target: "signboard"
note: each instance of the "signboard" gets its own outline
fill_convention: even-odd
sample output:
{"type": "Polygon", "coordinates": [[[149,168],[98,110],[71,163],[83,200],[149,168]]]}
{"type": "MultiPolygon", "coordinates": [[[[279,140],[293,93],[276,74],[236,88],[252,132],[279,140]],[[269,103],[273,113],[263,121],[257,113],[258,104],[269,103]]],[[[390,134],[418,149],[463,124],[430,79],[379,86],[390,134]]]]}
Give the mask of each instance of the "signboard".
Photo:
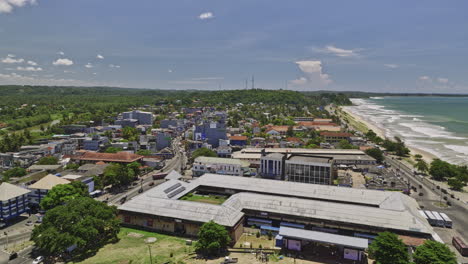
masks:
{"type": "Polygon", "coordinates": [[[344,259],[357,260],[359,260],[359,252],[358,250],[345,248],[344,251],[344,259]]]}

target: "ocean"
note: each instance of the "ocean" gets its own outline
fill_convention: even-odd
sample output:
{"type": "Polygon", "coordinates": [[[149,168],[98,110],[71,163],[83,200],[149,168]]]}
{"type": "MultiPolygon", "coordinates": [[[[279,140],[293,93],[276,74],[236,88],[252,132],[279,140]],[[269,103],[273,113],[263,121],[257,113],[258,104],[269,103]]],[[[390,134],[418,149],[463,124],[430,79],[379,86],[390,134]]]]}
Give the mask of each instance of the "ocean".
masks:
{"type": "Polygon", "coordinates": [[[351,112],[360,116],[365,120],[372,123],[384,131],[386,136],[390,138],[397,136],[403,139],[408,146],[411,146],[432,154],[444,160],[455,164],[468,165],[468,97],[418,97],[373,97],[369,99],[351,99],[354,105],[346,108],[351,112]]]}

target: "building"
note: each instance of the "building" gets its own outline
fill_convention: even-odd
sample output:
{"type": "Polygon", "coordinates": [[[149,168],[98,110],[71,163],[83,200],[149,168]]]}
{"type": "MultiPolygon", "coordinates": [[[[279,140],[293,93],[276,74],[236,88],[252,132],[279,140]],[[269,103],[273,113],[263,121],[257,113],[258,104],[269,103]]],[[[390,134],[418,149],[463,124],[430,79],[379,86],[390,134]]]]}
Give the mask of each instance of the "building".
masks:
{"type": "Polygon", "coordinates": [[[234,136],[230,136],[229,138],[231,146],[243,146],[247,145],[247,136],[235,135],[234,136]]]}
{"type": "Polygon", "coordinates": [[[32,206],[37,207],[38,207],[41,201],[47,194],[52,188],[60,184],[66,184],[70,183],[70,181],[51,174],[49,174],[44,177],[38,181],[28,187],[31,191],[29,195],[29,201],[32,206]]]}
{"type": "Polygon", "coordinates": [[[263,178],[282,180],[284,180],[285,170],[285,166],[284,162],[286,158],[286,155],[279,153],[272,153],[268,154],[265,154],[261,156],[259,172],[260,176],[263,178]]]}
{"type": "Polygon", "coordinates": [[[122,127],[131,127],[136,128],[138,125],[138,120],[136,119],[119,119],[115,121],[115,125],[118,125],[122,127]]]}
{"type": "Polygon", "coordinates": [[[241,236],[244,226],[263,225],[278,228],[283,236],[283,246],[287,239],[306,241],[313,238],[311,231],[316,231],[322,237],[332,233],[336,235],[332,241],[326,240],[321,242],[329,244],[340,239],[343,243],[355,237],[371,239],[381,232],[388,231],[404,236],[425,239],[439,239],[430,224],[419,213],[419,205],[414,199],[398,192],[392,192],[344,188],[338,187],[244,177],[238,177],[214,174],[206,174],[188,183],[177,180],[169,180],[130,200],[118,207],[118,215],[123,225],[192,237],[196,236],[201,225],[212,220],[226,228],[234,242],[241,236]],[[193,201],[181,200],[186,194],[195,193],[224,195],[229,197],[224,203],[217,205],[193,201]],[[297,230],[292,230],[280,231],[284,227],[290,227],[297,230]],[[302,233],[301,237],[295,237],[296,232],[302,233]]]}
{"type": "Polygon", "coordinates": [[[350,138],[353,137],[353,134],[344,132],[321,132],[320,135],[321,136],[324,138],[326,142],[331,143],[338,143],[343,140],[350,142],[350,138]]]}
{"type": "Polygon", "coordinates": [[[285,160],[285,180],[295,182],[331,185],[333,182],[334,177],[333,176],[333,157],[306,156],[300,155],[292,155],[285,160]]]}
{"type": "Polygon", "coordinates": [[[206,173],[213,173],[225,175],[242,176],[249,166],[247,162],[235,159],[224,158],[208,157],[197,157],[194,162],[192,168],[193,176],[200,176],[206,173]]]}
{"type": "Polygon", "coordinates": [[[170,147],[172,142],[172,136],[170,133],[162,131],[158,131],[156,134],[156,149],[159,150],[170,147]]]}
{"type": "Polygon", "coordinates": [[[123,119],[133,119],[137,120],[138,124],[141,125],[152,125],[153,123],[153,114],[149,112],[145,112],[137,110],[133,110],[135,111],[123,112],[122,115],[123,119]]]}
{"type": "Polygon", "coordinates": [[[68,174],[61,177],[63,179],[70,181],[70,182],[79,181],[85,184],[88,188],[88,193],[90,193],[94,191],[95,190],[95,186],[93,177],[77,174],[68,174]]]}
{"type": "Polygon", "coordinates": [[[205,122],[200,125],[196,126],[193,135],[193,139],[196,141],[207,141],[207,143],[211,145],[213,148],[217,148],[219,145],[219,140],[221,139],[225,140],[228,139],[225,124],[220,122],[205,122]]]}
{"type": "Polygon", "coordinates": [[[102,153],[86,151],[79,154],[71,157],[71,160],[76,162],[83,163],[93,163],[100,162],[115,163],[119,163],[126,164],[134,162],[140,162],[143,158],[143,156],[127,152],[121,151],[123,152],[111,153],[102,153]]]}
{"type": "Polygon", "coordinates": [[[311,121],[302,121],[298,122],[298,125],[301,126],[308,128],[306,129],[321,131],[328,131],[337,132],[341,131],[341,127],[335,123],[318,121],[314,120],[316,121],[309,122],[311,121]]]}
{"type": "Polygon", "coordinates": [[[232,148],[231,146],[223,145],[221,146],[219,146],[216,150],[218,157],[227,158],[231,158],[232,152],[232,148]]]}
{"type": "Polygon", "coordinates": [[[93,151],[97,151],[104,147],[104,145],[108,143],[109,141],[107,137],[101,137],[98,135],[94,135],[93,137],[89,137],[84,139],[82,148],[85,150],[93,151]]]}
{"type": "Polygon", "coordinates": [[[314,117],[294,117],[294,119],[292,119],[296,122],[307,121],[314,121],[314,117]]]}
{"type": "Polygon", "coordinates": [[[102,164],[98,162],[97,164],[93,164],[91,163],[85,164],[79,167],[77,171],[79,173],[86,176],[103,176],[105,168],[109,166],[111,164],[102,163],[102,164]]]}
{"type": "Polygon", "coordinates": [[[28,206],[29,200],[28,196],[30,191],[12,184],[4,182],[5,183],[0,184],[0,222],[6,222],[17,217],[22,214],[28,211],[28,206]]]}
{"type": "Polygon", "coordinates": [[[260,166],[260,162],[263,150],[266,154],[271,153],[291,154],[316,156],[327,157],[332,157],[334,161],[334,165],[339,166],[337,165],[355,166],[360,169],[368,169],[376,165],[376,160],[363,152],[364,151],[353,149],[316,149],[294,148],[245,148],[240,151],[234,152],[231,157],[250,162],[251,164],[260,166]]]}

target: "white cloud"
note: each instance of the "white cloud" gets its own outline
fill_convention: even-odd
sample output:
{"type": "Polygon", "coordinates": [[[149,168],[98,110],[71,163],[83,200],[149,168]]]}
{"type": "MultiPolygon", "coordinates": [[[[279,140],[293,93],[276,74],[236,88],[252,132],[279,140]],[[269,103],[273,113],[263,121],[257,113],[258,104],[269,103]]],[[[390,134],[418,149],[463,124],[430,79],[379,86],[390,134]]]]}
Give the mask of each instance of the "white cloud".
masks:
{"type": "Polygon", "coordinates": [[[37,66],[38,64],[36,62],[32,61],[29,60],[28,62],[27,60],[27,64],[33,66],[37,66]]]}
{"type": "Polygon", "coordinates": [[[73,65],[73,61],[69,59],[65,59],[67,58],[63,59],[58,59],[52,63],[54,64],[52,65],[59,66],[69,66],[73,65]]]}
{"type": "Polygon", "coordinates": [[[22,7],[28,4],[32,4],[31,5],[38,3],[37,2],[36,0],[0,0],[0,13],[8,13],[12,12],[15,7],[22,7]]]}
{"type": "Polygon", "coordinates": [[[29,76],[20,75],[16,73],[6,74],[0,74],[0,84],[6,84],[29,85],[33,85],[68,86],[117,86],[115,85],[105,83],[91,82],[83,81],[74,79],[54,78],[53,79],[53,75],[45,75],[42,77],[36,78],[29,76]]]}
{"type": "Polygon", "coordinates": [[[32,67],[30,66],[26,67],[22,67],[20,66],[16,68],[16,70],[21,71],[29,71],[34,72],[41,71],[44,70],[40,67],[32,67]]]}
{"type": "Polygon", "coordinates": [[[19,59],[15,59],[15,56],[10,54],[7,57],[1,60],[2,63],[12,64],[15,63],[23,63],[24,61],[25,60],[21,58],[19,59]]]}
{"type": "Polygon", "coordinates": [[[95,57],[98,59],[104,59],[104,56],[103,56],[99,54],[95,57]]]}
{"type": "Polygon", "coordinates": [[[8,53],[7,57],[13,58],[17,56],[13,54],[9,54],[8,53]]]}
{"type": "Polygon", "coordinates": [[[419,80],[424,81],[430,81],[428,82],[432,81],[431,77],[427,76],[421,76],[420,75],[419,80]]]}
{"type": "Polygon", "coordinates": [[[192,80],[197,81],[211,81],[220,80],[224,80],[224,77],[201,77],[197,78],[192,78],[192,80]]]}
{"type": "Polygon", "coordinates": [[[93,72],[93,75],[97,75],[97,73],[95,72],[93,72]]]}
{"type": "Polygon", "coordinates": [[[392,69],[400,67],[398,66],[400,65],[392,64],[384,64],[385,67],[392,68],[392,69]]]}
{"type": "Polygon", "coordinates": [[[168,73],[172,73],[174,71],[172,69],[168,69],[168,73]]]}
{"type": "Polygon", "coordinates": [[[437,81],[440,83],[445,84],[449,83],[449,79],[448,78],[444,78],[440,77],[436,79],[438,80],[437,81]]]}
{"type": "Polygon", "coordinates": [[[356,57],[360,55],[357,52],[361,49],[353,49],[355,50],[339,48],[335,46],[331,45],[329,45],[324,48],[313,48],[314,51],[321,53],[330,54],[340,57],[356,57]]]}
{"type": "Polygon", "coordinates": [[[119,65],[109,64],[109,67],[112,68],[120,68],[120,66],[119,65]]]}
{"type": "Polygon", "coordinates": [[[212,12],[206,12],[204,13],[203,13],[199,15],[199,19],[203,20],[210,19],[214,18],[214,16],[212,12]]]}
{"type": "Polygon", "coordinates": [[[297,61],[296,63],[301,71],[306,75],[294,80],[290,81],[290,84],[297,86],[310,87],[324,86],[330,84],[332,81],[328,75],[323,72],[322,61],[297,61]]]}
{"type": "Polygon", "coordinates": [[[58,54],[62,56],[66,55],[65,54],[63,51],[59,51],[58,54]]]}
{"type": "Polygon", "coordinates": [[[93,68],[94,66],[90,63],[88,63],[84,66],[87,68],[93,68]]]}

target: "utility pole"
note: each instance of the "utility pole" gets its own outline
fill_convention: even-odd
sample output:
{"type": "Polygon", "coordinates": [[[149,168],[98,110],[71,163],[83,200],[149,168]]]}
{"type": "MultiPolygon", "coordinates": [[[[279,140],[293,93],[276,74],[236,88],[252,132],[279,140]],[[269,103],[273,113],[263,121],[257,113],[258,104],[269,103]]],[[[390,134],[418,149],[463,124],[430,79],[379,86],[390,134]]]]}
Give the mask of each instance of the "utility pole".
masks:
{"type": "Polygon", "coordinates": [[[150,256],[150,264],[152,264],[152,257],[150,245],[148,245],[149,252],[150,256]]]}
{"type": "Polygon", "coordinates": [[[254,75],[252,75],[251,83],[252,85],[251,89],[253,90],[255,87],[255,82],[254,75]]]}

